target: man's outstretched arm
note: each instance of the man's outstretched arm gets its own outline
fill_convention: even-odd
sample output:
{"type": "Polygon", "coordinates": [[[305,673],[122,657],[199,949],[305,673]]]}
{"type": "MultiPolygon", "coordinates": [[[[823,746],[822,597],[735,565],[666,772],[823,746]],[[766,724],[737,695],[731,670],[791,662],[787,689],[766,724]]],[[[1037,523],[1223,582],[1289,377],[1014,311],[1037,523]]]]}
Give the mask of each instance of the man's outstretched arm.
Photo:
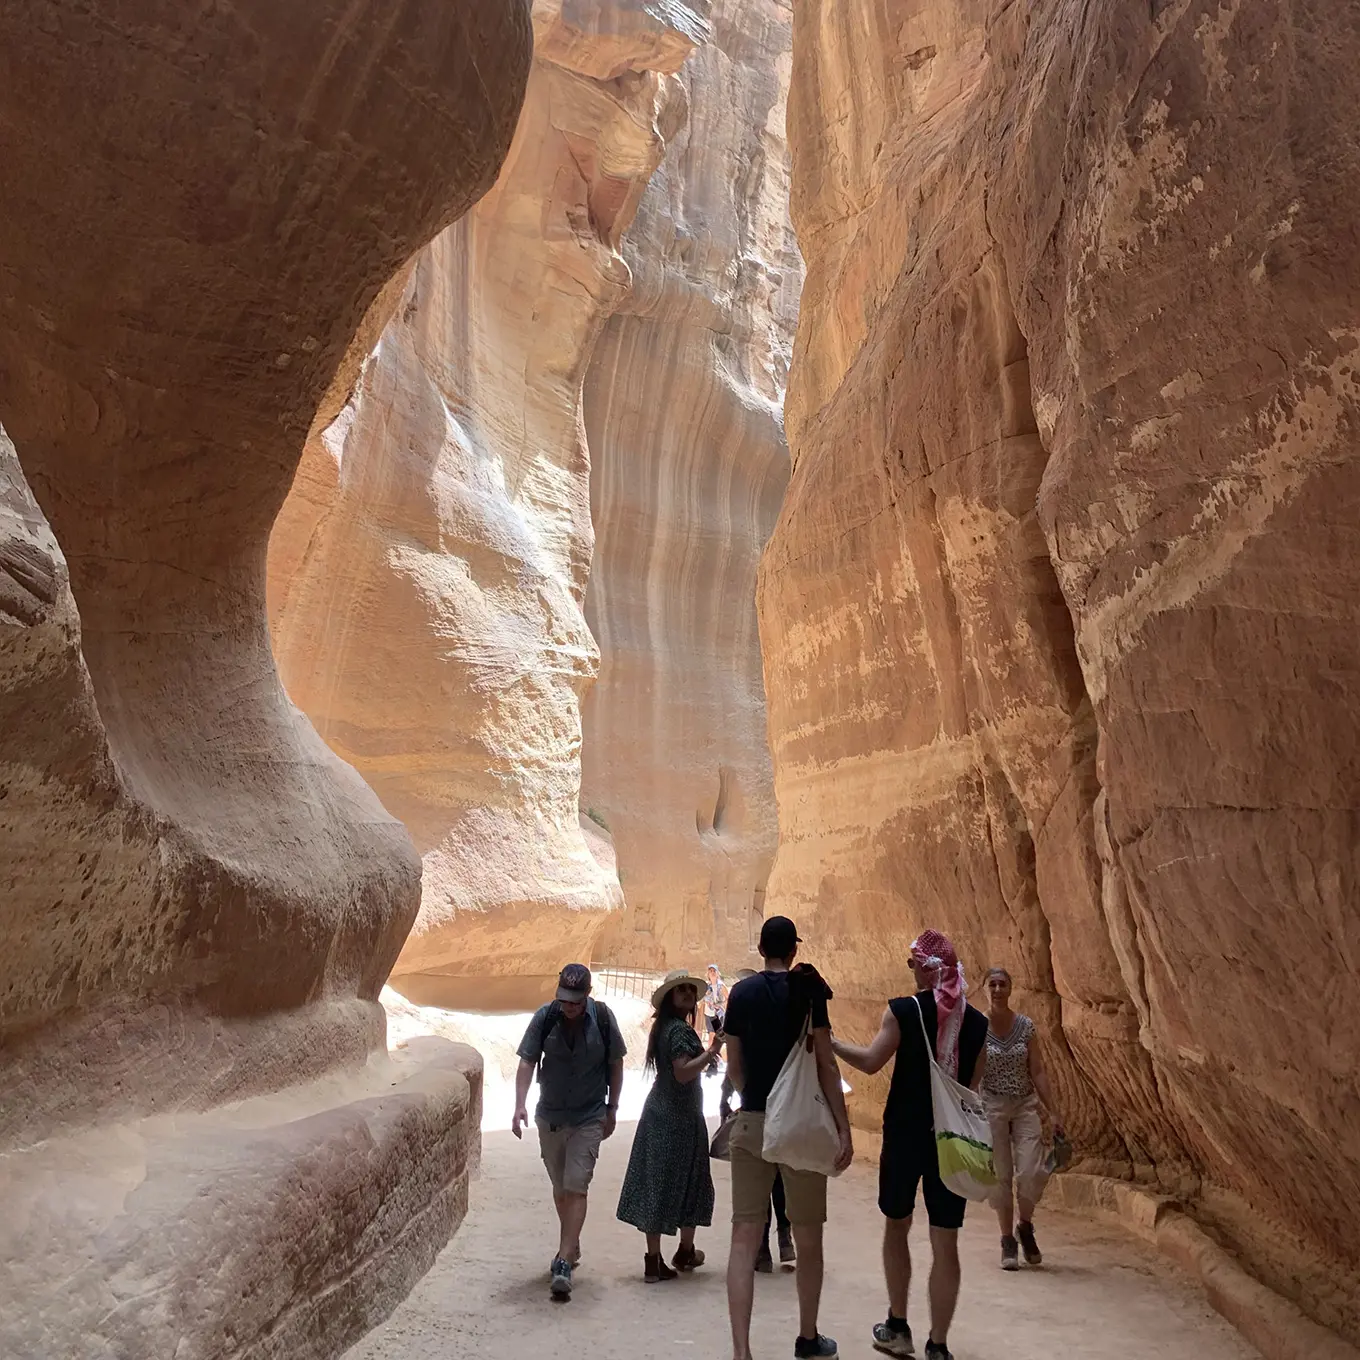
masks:
{"type": "Polygon", "coordinates": [[[900,1027],[890,1008],[886,1008],[883,1015],[879,1031],[868,1046],[857,1046],[832,1038],[831,1044],[834,1055],[852,1067],[867,1074],[874,1074],[881,1070],[898,1050],[901,1040],[900,1027]]]}

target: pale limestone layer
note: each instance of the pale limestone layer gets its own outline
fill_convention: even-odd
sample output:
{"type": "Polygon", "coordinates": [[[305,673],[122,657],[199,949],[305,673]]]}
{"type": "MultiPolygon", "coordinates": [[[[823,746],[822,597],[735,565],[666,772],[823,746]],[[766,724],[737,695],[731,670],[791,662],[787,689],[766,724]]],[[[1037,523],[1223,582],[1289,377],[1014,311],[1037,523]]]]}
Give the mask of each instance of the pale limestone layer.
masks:
{"type": "MultiPolygon", "coordinates": [[[[1067,1123],[1090,1161],[1179,1190],[1257,1272],[1323,1322],[1360,1339],[1360,1230],[1347,1206],[1360,1202],[1354,989],[1360,967],[1355,691],[1360,665],[1353,510],[1360,266],[1349,211],[1360,169],[1348,128],[1355,97],[1356,35],[1321,11],[1192,0],[1146,7],[962,0],[812,2],[797,9],[789,125],[795,165],[793,212],[808,270],[786,416],[795,472],[762,572],[759,601],[782,841],[766,905],[794,916],[837,989],[837,1014],[866,1034],[887,996],[906,988],[905,945],[927,923],[952,932],[975,981],[989,963],[1008,965],[1047,1039],[1067,1123]]],[[[882,1085],[856,1086],[858,1117],[872,1118],[882,1085]]]]}
{"type": "Polygon", "coordinates": [[[582,806],[605,822],[612,836],[628,906],[598,941],[600,958],[653,967],[749,963],[777,838],[754,599],[758,555],[773,526],[788,475],[781,411],[802,271],[788,216],[788,157],[783,127],[790,66],[791,8],[777,0],[715,0],[711,37],[680,71],[687,113],[644,197],[623,246],[634,287],[606,326],[586,378],[584,412],[592,463],[592,508],[597,543],[585,613],[602,652],[600,677],[584,703],[582,806]]]}
{"type": "MultiPolygon", "coordinates": [[[[493,183],[513,132],[530,60],[529,12],[515,0],[404,5],[305,0],[284,8],[251,0],[216,10],[20,1],[0,7],[0,48],[12,57],[0,89],[0,155],[7,203],[0,223],[0,615],[0,1154],[0,1274],[14,1280],[41,1255],[43,1283],[80,1281],[83,1313],[70,1292],[44,1303],[32,1288],[0,1288],[0,1350],[13,1355],[220,1353],[215,1339],[271,1328],[295,1356],[333,1356],[412,1282],[402,1262],[434,1255],[458,1214],[421,1215],[428,1185],[416,1186],[421,1139],[441,1141],[457,1121],[451,1104],[423,1087],[381,1135],[348,1115],[292,1128],[269,1152],[270,1192],[226,1195],[167,1230],[168,1202],[121,1174],[95,1198],[124,1197],[107,1240],[89,1220],[57,1227],[23,1199],[36,1189],[21,1150],[38,1144],[79,1183],[74,1144],[146,1118],[176,1118],[363,1065],[384,1040],[378,993],[418,908],[419,864],[405,832],[287,699],[273,666],[265,614],[265,543],[311,424],[349,363],[350,343],[394,273],[493,183]],[[357,1210],[343,1153],[373,1133],[389,1193],[380,1224],[357,1210]],[[307,1235],[279,1239],[279,1197],[303,1182],[316,1191],[307,1235]],[[343,1313],[312,1327],[331,1261],[349,1271],[343,1313]],[[237,1289],[218,1289],[204,1263],[257,1258],[237,1289]],[[250,1317],[250,1269],[272,1268],[269,1318],[250,1317]]],[[[149,1151],[144,1184],[170,1186],[176,1173],[149,1151]]],[[[250,1163],[242,1148],[199,1148],[206,1161],[250,1163]]]]}
{"type": "Polygon", "coordinates": [[[284,684],[329,744],[363,773],[389,812],[406,824],[424,861],[422,910],[395,970],[428,1001],[466,998],[469,977],[525,976],[535,988],[569,958],[590,958],[606,914],[623,903],[608,841],[580,818],[581,696],[598,671],[599,654],[582,612],[593,542],[580,390],[600,330],[631,284],[619,244],[675,124],[683,95],[674,73],[706,30],[705,6],[540,2],[534,9],[536,54],[521,122],[498,182],[475,209],[422,253],[346,409],[312,441],[270,544],[271,627],[284,684]]]}

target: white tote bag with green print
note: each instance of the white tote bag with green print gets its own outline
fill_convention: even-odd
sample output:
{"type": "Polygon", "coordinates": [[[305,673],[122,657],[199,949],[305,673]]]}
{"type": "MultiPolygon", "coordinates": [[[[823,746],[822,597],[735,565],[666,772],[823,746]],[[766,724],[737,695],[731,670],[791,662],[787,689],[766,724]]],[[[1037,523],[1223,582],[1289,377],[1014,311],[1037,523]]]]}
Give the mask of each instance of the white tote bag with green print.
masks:
{"type": "Polygon", "coordinates": [[[926,1052],[930,1065],[933,1113],[939,1175],[946,1187],[959,1196],[976,1201],[990,1200],[995,1191],[997,1182],[993,1159],[991,1128],[982,1099],[978,1094],[953,1079],[938,1066],[924,1023],[919,1001],[917,1007],[926,1052]]]}

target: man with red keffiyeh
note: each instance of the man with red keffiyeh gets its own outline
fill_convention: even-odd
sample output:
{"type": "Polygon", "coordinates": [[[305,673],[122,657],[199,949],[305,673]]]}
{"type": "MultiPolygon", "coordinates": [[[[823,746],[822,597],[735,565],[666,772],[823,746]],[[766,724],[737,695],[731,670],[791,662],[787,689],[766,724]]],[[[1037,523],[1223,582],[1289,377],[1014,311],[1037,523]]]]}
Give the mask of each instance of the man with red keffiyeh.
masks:
{"type": "Polygon", "coordinates": [[[922,1191],[929,1223],[933,1259],[929,1283],[931,1328],[924,1352],[928,1360],[953,1360],[946,1339],[956,1306],[961,1275],[957,1241],[967,1202],[947,1189],[938,1173],[930,1076],[930,1058],[958,1082],[978,1090],[984,1076],[988,1022],[984,1014],[967,1003],[966,979],[952,942],[938,930],[924,930],[910,945],[910,964],[917,986],[915,995],[889,1000],[878,1033],[868,1046],[849,1045],[833,1037],[832,1048],[840,1060],[861,1071],[874,1074],[896,1055],[889,1095],[885,1105],[878,1205],[886,1218],[883,1254],[889,1301],[888,1319],[873,1326],[874,1349],[893,1356],[910,1356],[915,1353],[906,1314],[911,1268],[909,1234],[919,1186],[922,1191]]]}

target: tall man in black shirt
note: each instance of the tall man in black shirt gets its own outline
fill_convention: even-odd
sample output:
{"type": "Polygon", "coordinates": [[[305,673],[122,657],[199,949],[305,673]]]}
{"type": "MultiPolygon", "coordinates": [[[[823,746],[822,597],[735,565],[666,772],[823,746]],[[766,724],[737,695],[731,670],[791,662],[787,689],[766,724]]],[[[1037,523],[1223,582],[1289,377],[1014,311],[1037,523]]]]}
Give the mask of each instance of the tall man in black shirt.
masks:
{"type": "Polygon", "coordinates": [[[927,1211],[933,1257],[929,1286],[931,1329],[925,1349],[926,1360],[952,1360],[946,1337],[955,1311],[961,1276],[957,1241],[967,1202],[949,1190],[939,1177],[930,1076],[931,1055],[960,1083],[979,1089],[985,1072],[987,1016],[965,1003],[962,971],[952,943],[938,931],[924,931],[911,946],[910,962],[917,989],[915,996],[893,998],[883,1014],[880,1030],[868,1047],[832,1040],[833,1052],[851,1067],[872,1075],[896,1055],[889,1095],[885,1106],[880,1171],[879,1207],[885,1218],[883,1257],[889,1300],[888,1319],[873,1328],[874,1349],[893,1356],[911,1356],[914,1352],[905,1314],[912,1266],[908,1238],[919,1185],[927,1211]]]}
{"type": "Polygon", "coordinates": [[[826,1176],[765,1162],[763,1155],[764,1119],[767,1098],[809,1015],[820,1084],[840,1134],[837,1167],[843,1170],[852,1160],[853,1148],[839,1070],[832,1052],[827,1008],[828,988],[813,968],[793,966],[799,940],[793,921],[776,915],[763,923],[759,945],[766,969],[732,987],[725,1019],[729,1076],[743,1099],[730,1139],[733,1225],[727,1284],[735,1360],[751,1360],[750,1331],[756,1258],[764,1235],[767,1209],[776,1171],[783,1176],[787,1208],[798,1253],[797,1280],[800,1327],[793,1354],[800,1360],[811,1356],[829,1360],[838,1354],[835,1342],[819,1333],[817,1325],[823,1274],[823,1231],[826,1218],[826,1176]]]}

